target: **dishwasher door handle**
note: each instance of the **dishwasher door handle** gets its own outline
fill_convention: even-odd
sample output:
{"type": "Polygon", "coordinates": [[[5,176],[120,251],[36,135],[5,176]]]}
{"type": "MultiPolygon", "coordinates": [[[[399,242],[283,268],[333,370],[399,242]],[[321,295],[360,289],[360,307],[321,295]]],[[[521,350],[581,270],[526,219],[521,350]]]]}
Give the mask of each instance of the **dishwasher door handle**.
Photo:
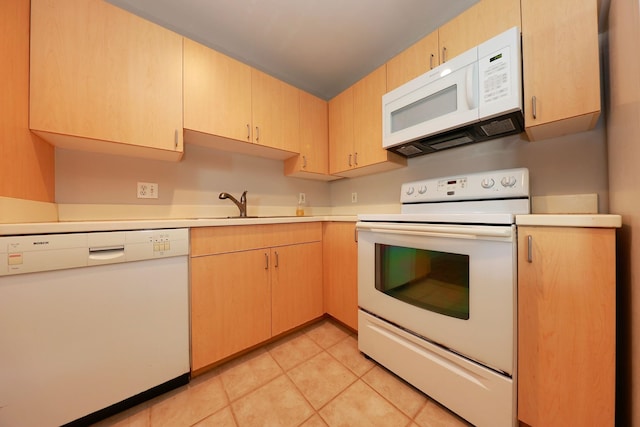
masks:
{"type": "Polygon", "coordinates": [[[124,245],[119,246],[115,246],[95,248],[89,248],[88,265],[95,265],[112,263],[124,261],[125,256],[125,252],[124,245]]]}

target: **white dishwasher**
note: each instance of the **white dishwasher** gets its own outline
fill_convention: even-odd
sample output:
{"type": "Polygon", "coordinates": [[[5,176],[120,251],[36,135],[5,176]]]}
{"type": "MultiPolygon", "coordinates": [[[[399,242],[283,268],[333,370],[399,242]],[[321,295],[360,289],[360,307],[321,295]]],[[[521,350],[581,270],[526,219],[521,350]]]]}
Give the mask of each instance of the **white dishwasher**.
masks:
{"type": "Polygon", "coordinates": [[[0,426],[33,426],[86,425],[176,387],[189,382],[189,352],[188,229],[145,230],[79,233],[0,237],[0,426]]]}

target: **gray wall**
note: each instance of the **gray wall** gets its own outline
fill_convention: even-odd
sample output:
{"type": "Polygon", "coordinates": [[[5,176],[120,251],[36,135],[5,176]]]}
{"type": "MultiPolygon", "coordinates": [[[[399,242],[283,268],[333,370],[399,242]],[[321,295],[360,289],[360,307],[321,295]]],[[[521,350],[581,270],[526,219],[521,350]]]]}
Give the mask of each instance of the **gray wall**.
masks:
{"type": "Polygon", "coordinates": [[[598,193],[599,212],[608,212],[608,194],[606,148],[606,132],[604,126],[604,120],[601,116],[595,130],[543,141],[530,142],[524,139],[524,134],[462,147],[411,159],[407,168],[376,175],[340,181],[331,184],[331,202],[333,206],[341,206],[350,205],[351,192],[358,192],[358,200],[360,204],[399,203],[400,183],[429,178],[507,168],[526,167],[530,170],[531,191],[533,196],[598,193]]]}
{"type": "Polygon", "coordinates": [[[191,145],[186,146],[183,161],[176,163],[56,149],[56,202],[63,204],[121,204],[144,205],[155,204],[226,205],[230,202],[217,199],[218,192],[225,191],[238,195],[244,190],[248,189],[250,204],[269,206],[295,206],[298,192],[306,192],[309,207],[345,207],[366,210],[368,205],[399,204],[399,187],[404,182],[441,176],[515,167],[528,167],[530,171],[532,195],[548,195],[598,193],[601,212],[608,212],[606,135],[602,117],[594,130],[551,140],[530,142],[516,136],[453,149],[409,160],[407,168],[369,176],[340,180],[329,183],[284,177],[283,162],[224,152],[191,145]],[[160,198],[156,200],[135,199],[137,181],[158,182],[160,198]],[[351,203],[351,192],[358,192],[357,207],[351,203]]]}

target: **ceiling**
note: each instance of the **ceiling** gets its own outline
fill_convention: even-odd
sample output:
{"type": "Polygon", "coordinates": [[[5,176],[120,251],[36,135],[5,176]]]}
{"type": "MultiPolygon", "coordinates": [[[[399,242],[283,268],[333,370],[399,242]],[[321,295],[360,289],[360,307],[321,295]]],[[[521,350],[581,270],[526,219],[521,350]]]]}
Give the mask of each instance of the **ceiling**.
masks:
{"type": "Polygon", "coordinates": [[[116,5],[239,60],[324,99],[329,99],[348,87],[395,55],[477,2],[479,0],[179,0],[106,0],[116,5]]]}

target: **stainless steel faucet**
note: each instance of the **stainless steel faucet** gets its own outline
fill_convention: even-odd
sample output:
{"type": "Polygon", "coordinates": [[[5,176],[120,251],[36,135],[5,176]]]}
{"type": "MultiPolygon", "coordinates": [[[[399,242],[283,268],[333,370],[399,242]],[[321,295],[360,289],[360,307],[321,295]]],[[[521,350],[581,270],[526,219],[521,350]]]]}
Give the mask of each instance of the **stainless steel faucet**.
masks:
{"type": "Polygon", "coordinates": [[[219,194],[219,199],[230,199],[239,208],[240,212],[239,217],[247,217],[247,202],[246,197],[247,191],[245,190],[242,194],[239,201],[231,195],[229,193],[223,192],[219,194]]]}

